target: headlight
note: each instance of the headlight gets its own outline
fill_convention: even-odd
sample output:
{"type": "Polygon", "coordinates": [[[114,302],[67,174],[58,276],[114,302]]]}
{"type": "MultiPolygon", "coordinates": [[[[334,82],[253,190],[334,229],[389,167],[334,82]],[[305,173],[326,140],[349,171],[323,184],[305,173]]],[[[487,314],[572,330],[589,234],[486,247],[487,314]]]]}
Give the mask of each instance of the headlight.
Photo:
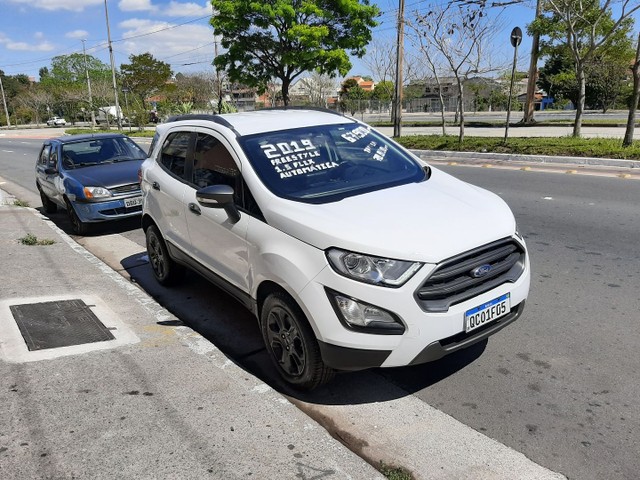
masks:
{"type": "Polygon", "coordinates": [[[326,252],[330,265],[339,273],[345,276],[362,282],[391,287],[397,287],[402,285],[407,282],[422,265],[420,262],[411,262],[365,255],[333,248],[326,252]]]}
{"type": "Polygon", "coordinates": [[[112,197],[111,193],[108,189],[101,187],[88,186],[83,189],[84,194],[87,199],[98,199],[112,197]]]}

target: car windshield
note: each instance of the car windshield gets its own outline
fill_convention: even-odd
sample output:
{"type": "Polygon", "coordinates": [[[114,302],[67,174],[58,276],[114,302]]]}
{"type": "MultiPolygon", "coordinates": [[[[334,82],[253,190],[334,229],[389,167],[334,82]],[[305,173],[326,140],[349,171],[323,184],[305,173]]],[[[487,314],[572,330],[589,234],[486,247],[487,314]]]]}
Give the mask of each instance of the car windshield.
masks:
{"type": "Polygon", "coordinates": [[[424,180],[427,176],[421,166],[387,139],[363,124],[350,123],[348,124],[316,126],[290,130],[271,132],[244,137],[240,142],[255,171],[267,188],[280,197],[310,203],[325,203],[371,191],[424,180]]]}
{"type": "Polygon", "coordinates": [[[114,138],[96,138],[70,143],[63,144],[62,149],[62,161],[65,168],[79,168],[101,164],[135,160],[143,160],[147,157],[145,153],[137,144],[127,137],[116,137],[114,138]]]}

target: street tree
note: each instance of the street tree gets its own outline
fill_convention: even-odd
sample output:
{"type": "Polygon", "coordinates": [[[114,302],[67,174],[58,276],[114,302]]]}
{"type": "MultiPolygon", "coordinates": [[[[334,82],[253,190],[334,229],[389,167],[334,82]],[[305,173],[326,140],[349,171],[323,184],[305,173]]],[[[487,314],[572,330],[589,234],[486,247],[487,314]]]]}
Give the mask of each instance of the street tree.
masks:
{"type": "Polygon", "coordinates": [[[371,40],[371,29],[377,25],[378,7],[369,4],[369,0],[318,1],[314,0],[265,0],[261,2],[253,2],[245,0],[211,0],[215,12],[211,20],[215,35],[221,37],[221,42],[226,51],[216,57],[215,64],[228,72],[230,79],[257,89],[262,94],[274,77],[280,81],[284,105],[289,104],[289,88],[293,81],[305,72],[313,71],[331,75],[346,75],[351,67],[349,53],[359,58],[364,55],[366,46],[371,40]]]}
{"type": "Polygon", "coordinates": [[[573,136],[580,137],[582,120],[585,107],[587,75],[587,67],[595,58],[616,51],[622,43],[628,45],[628,36],[633,25],[633,14],[640,9],[640,2],[634,0],[543,0],[541,15],[536,18],[528,27],[529,33],[541,35],[541,56],[547,55],[559,48],[568,48],[573,59],[578,90],[573,136]]]}
{"type": "Polygon", "coordinates": [[[434,65],[446,65],[450,73],[454,76],[458,92],[459,133],[458,140],[461,145],[464,140],[464,84],[472,76],[484,75],[504,67],[495,56],[489,54],[489,46],[500,27],[499,23],[484,14],[481,9],[455,3],[441,4],[435,3],[425,5],[415,12],[411,22],[416,36],[422,37],[424,48],[423,53],[428,50],[434,65]]]}
{"type": "Polygon", "coordinates": [[[194,108],[202,110],[211,108],[211,100],[217,95],[216,90],[216,80],[214,72],[199,72],[197,73],[186,73],[188,74],[179,73],[175,75],[175,83],[174,88],[168,90],[168,97],[174,104],[191,103],[194,108]]]}
{"type": "Polygon", "coordinates": [[[41,86],[35,86],[21,92],[15,99],[17,105],[29,110],[33,114],[36,124],[41,123],[42,115],[51,110],[54,102],[54,96],[46,89],[41,86]]]}
{"type": "Polygon", "coordinates": [[[130,64],[121,64],[120,68],[122,83],[127,88],[142,101],[142,104],[146,106],[146,99],[152,94],[163,89],[171,78],[172,72],[169,64],[154,58],[152,54],[148,53],[144,53],[139,55],[129,55],[130,64]]]}
{"type": "Polygon", "coordinates": [[[72,84],[86,84],[86,73],[88,70],[90,78],[95,79],[99,77],[107,77],[111,74],[109,66],[91,55],[86,55],[79,53],[72,53],[74,54],[56,56],[51,61],[51,68],[46,70],[46,76],[40,80],[44,83],[52,81],[67,85],[72,84]]]}
{"type": "Polygon", "coordinates": [[[363,110],[363,105],[368,96],[367,92],[362,88],[354,78],[349,78],[342,83],[340,92],[339,93],[341,107],[343,111],[348,111],[353,116],[357,112],[363,110]]]}
{"type": "Polygon", "coordinates": [[[632,146],[635,127],[636,117],[636,113],[640,99],[640,34],[638,35],[635,59],[632,66],[633,82],[633,89],[631,101],[629,108],[628,118],[625,133],[623,140],[623,147],[632,146]]]}
{"type": "Polygon", "coordinates": [[[321,74],[314,70],[310,75],[300,80],[301,85],[306,94],[309,98],[312,105],[326,107],[328,97],[335,96],[336,92],[337,83],[336,79],[326,74],[321,74]]]}

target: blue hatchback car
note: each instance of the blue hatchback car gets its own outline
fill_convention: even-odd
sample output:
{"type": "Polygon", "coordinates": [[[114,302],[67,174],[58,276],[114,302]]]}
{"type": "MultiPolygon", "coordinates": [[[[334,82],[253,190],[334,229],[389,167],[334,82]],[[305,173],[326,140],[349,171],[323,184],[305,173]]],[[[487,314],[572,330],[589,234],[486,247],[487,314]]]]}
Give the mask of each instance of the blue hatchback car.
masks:
{"type": "Polygon", "coordinates": [[[43,208],[46,213],[53,213],[60,207],[67,210],[75,234],[86,234],[91,223],[121,219],[141,215],[142,198],[138,176],[138,172],[146,154],[133,140],[121,134],[95,134],[67,136],[49,139],[44,142],[36,164],[36,183],[42,200],[43,208]]]}

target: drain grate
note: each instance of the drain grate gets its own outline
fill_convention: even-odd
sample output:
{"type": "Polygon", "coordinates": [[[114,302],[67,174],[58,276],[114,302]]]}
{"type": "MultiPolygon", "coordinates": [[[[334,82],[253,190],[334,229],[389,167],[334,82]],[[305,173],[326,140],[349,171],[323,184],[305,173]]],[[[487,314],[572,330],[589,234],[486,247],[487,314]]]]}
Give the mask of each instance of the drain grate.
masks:
{"type": "Polygon", "coordinates": [[[10,310],[30,351],[63,347],[113,340],[114,336],[103,324],[86,304],[80,298],[70,300],[54,301],[17,305],[11,305],[10,310]]]}

